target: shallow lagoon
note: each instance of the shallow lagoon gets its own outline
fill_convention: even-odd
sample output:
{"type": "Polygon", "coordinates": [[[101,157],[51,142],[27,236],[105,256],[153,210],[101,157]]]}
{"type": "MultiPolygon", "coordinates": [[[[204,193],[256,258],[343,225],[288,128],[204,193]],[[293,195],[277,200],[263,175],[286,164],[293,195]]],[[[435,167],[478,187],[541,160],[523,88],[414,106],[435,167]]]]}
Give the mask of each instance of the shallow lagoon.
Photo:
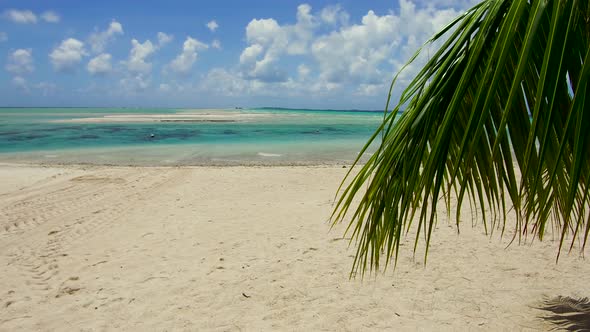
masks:
{"type": "Polygon", "coordinates": [[[317,110],[253,109],[204,110],[148,109],[36,108],[0,108],[0,161],[15,162],[138,165],[165,165],[322,164],[351,163],[369,138],[378,127],[383,118],[383,112],[317,110]]]}

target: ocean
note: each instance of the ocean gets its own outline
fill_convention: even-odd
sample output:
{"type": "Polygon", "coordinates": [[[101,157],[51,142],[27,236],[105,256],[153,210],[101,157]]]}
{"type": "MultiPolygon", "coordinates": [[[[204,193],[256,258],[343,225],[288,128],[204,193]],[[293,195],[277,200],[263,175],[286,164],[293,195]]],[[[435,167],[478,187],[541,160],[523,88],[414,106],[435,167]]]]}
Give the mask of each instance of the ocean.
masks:
{"type": "MultiPolygon", "coordinates": [[[[140,165],[168,166],[179,165],[293,165],[350,164],[383,120],[383,112],[371,111],[305,110],[268,108],[215,110],[211,109],[103,108],[0,108],[0,162],[55,164],[140,165]]],[[[371,147],[363,160],[376,148],[371,147]]]]}

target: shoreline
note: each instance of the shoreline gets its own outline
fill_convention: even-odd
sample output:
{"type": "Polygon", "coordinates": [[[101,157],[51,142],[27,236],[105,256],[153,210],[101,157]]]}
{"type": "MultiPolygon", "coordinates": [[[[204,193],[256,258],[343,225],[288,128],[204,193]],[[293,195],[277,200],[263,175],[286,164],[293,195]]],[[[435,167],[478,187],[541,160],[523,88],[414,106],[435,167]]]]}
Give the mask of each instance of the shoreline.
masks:
{"type": "MultiPolygon", "coordinates": [[[[6,161],[0,160],[0,166],[45,167],[43,168],[60,167],[66,167],[78,168],[82,167],[105,168],[111,167],[122,168],[209,168],[207,167],[216,168],[306,168],[350,168],[354,164],[348,163],[327,162],[323,163],[313,162],[304,162],[296,163],[292,162],[278,163],[228,163],[208,163],[182,164],[168,164],[156,165],[116,163],[86,163],[74,162],[70,163],[64,162],[42,162],[36,161],[26,162],[6,161]]],[[[365,164],[359,162],[353,167],[361,167],[365,164]]]]}

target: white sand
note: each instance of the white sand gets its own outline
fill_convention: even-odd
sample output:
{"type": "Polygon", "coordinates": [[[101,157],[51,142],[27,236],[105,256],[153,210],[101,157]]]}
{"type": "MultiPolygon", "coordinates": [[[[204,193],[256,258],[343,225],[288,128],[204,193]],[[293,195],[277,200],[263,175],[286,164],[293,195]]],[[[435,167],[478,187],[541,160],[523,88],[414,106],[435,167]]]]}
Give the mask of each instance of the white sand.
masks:
{"type": "Polygon", "coordinates": [[[98,117],[88,117],[56,120],[50,121],[56,123],[132,123],[155,122],[250,122],[266,118],[276,117],[278,115],[263,113],[243,113],[234,111],[220,110],[204,110],[198,113],[182,112],[178,114],[132,114],[106,115],[98,117]]]}
{"type": "Polygon", "coordinates": [[[360,281],[347,279],[354,252],[341,237],[343,226],[329,231],[328,218],[334,193],[346,169],[331,167],[128,168],[98,167],[84,169],[80,167],[54,168],[0,165],[0,331],[75,331],[130,330],[134,331],[211,330],[290,330],[307,331],[330,330],[541,330],[553,327],[538,317],[545,313],[535,308],[545,296],[590,296],[590,265],[575,252],[565,256],[555,265],[556,243],[551,241],[505,248],[509,238],[486,237],[481,227],[473,229],[466,222],[460,235],[443,219],[435,233],[427,267],[422,264],[421,249],[412,260],[410,237],[396,270],[360,281]]]}

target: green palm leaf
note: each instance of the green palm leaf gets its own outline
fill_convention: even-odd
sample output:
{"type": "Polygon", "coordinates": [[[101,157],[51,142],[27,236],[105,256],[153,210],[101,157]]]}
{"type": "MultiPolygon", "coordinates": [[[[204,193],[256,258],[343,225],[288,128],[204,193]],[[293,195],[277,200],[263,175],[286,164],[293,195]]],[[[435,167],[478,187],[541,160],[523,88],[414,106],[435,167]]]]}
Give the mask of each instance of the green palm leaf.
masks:
{"type": "MultiPolygon", "coordinates": [[[[531,234],[542,239],[549,222],[554,222],[562,234],[558,254],[569,233],[572,246],[577,239],[583,240],[583,251],[590,229],[590,102],[586,96],[590,96],[590,8],[587,0],[535,0],[531,1],[487,0],[467,11],[428,42],[442,41],[445,36],[450,35],[406,89],[395,107],[388,107],[395,79],[390,89],[384,122],[367,144],[359,156],[373,143],[380,143],[379,148],[354,176],[348,186],[339,188],[339,198],[332,217],[336,224],[351,214],[351,221],[347,230],[357,242],[357,253],[352,272],[379,269],[381,260],[397,259],[401,238],[414,225],[417,229],[414,251],[422,234],[425,238],[427,249],[436,222],[438,202],[442,199],[450,212],[452,192],[457,198],[460,207],[466,199],[482,212],[485,231],[504,230],[508,209],[513,208],[517,216],[516,230],[519,237],[531,234]],[[396,114],[404,107],[404,113],[396,120],[396,114]],[[360,197],[360,204],[353,204],[355,197],[360,197]]],[[[455,217],[458,226],[461,218],[458,211],[455,217]]]]}

